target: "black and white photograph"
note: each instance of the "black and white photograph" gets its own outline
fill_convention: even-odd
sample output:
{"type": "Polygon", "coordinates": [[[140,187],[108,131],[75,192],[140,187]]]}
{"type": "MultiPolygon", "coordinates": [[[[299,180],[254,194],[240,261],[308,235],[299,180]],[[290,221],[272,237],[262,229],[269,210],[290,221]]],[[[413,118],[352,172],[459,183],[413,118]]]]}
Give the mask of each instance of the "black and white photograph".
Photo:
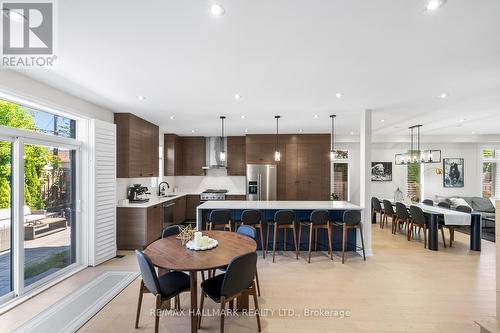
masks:
{"type": "Polygon", "coordinates": [[[392,181],[392,162],[372,162],[371,173],[371,180],[374,181],[382,181],[380,182],[388,181],[392,181]]]}
{"type": "Polygon", "coordinates": [[[460,188],[464,187],[464,158],[445,158],[443,161],[443,171],[444,169],[443,178],[443,186],[446,188],[460,188]]]}

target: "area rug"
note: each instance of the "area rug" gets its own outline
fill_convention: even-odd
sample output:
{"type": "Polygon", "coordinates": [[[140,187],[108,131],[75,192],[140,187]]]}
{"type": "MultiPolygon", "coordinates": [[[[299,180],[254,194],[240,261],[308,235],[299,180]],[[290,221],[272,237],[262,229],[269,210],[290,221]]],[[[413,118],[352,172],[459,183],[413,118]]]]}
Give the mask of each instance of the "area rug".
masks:
{"type": "Polygon", "coordinates": [[[13,332],[62,333],[75,332],[89,320],[124,289],[138,277],[139,272],[111,271],[106,271],[90,282],[52,305],[13,331],[13,332]]]}
{"type": "MultiPolygon", "coordinates": [[[[483,227],[482,235],[482,239],[492,242],[495,242],[495,228],[487,227],[483,227]]],[[[462,227],[459,226],[455,227],[456,232],[457,231],[465,234],[470,235],[470,227],[462,227]]]]}

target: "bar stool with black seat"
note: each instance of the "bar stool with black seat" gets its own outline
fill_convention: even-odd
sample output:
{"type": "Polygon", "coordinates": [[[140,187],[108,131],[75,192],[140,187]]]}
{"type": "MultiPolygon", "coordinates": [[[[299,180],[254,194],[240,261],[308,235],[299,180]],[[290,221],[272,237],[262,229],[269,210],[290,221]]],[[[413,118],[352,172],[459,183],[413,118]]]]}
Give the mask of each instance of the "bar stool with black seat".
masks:
{"type": "Polygon", "coordinates": [[[395,225],[394,224],[396,217],[395,211],[394,211],[392,203],[388,200],[384,199],[383,202],[383,208],[384,214],[381,221],[380,226],[383,230],[384,225],[389,223],[389,216],[391,219],[391,225],[395,225]]]}
{"type": "Polygon", "coordinates": [[[407,228],[406,229],[408,232],[408,226],[410,223],[410,216],[408,212],[407,207],[406,205],[400,202],[396,202],[396,218],[395,223],[392,224],[392,234],[396,234],[397,231],[401,229],[400,226],[402,225],[407,228]]]}
{"type": "Polygon", "coordinates": [[[235,258],[229,264],[225,273],[206,280],[201,283],[202,290],[200,304],[200,315],[198,319],[198,328],[201,328],[201,324],[205,295],[212,299],[215,303],[220,303],[220,332],[224,333],[224,320],[226,304],[241,296],[252,296],[254,300],[255,313],[257,318],[258,332],[261,332],[261,326],[259,314],[259,309],[255,284],[255,278],[257,258],[256,252],[252,252],[235,258]]]}
{"type": "Polygon", "coordinates": [[[156,273],[155,269],[149,257],[139,250],[135,250],[138,261],[142,277],[139,294],[135,326],[136,330],[138,327],[143,295],[145,293],[151,293],[156,297],[155,310],[155,333],[158,333],[159,321],[159,315],[158,311],[164,307],[164,303],[179,295],[181,293],[190,290],[190,278],[186,273],[174,271],[164,274],[159,277],[156,273]]]}
{"type": "Polygon", "coordinates": [[[171,236],[178,235],[180,232],[180,227],[182,226],[176,225],[170,225],[172,226],[165,227],[162,231],[161,237],[164,238],[171,236]]]}
{"type": "Polygon", "coordinates": [[[434,204],[433,200],[429,199],[424,199],[422,202],[423,204],[431,206],[434,206],[434,204]]]}
{"type": "Polygon", "coordinates": [[[221,229],[225,230],[232,231],[231,222],[231,214],[229,210],[212,210],[209,216],[208,223],[207,221],[208,230],[212,230],[221,229]]]}
{"type": "Polygon", "coordinates": [[[377,214],[380,214],[380,221],[382,221],[384,213],[381,203],[379,199],[375,197],[372,197],[371,201],[372,209],[372,220],[373,218],[376,222],[377,216],[377,214]]]}
{"type": "MultiPolygon", "coordinates": [[[[414,227],[419,227],[419,233],[422,228],[424,231],[424,248],[428,247],[427,246],[427,240],[428,222],[421,208],[417,206],[412,205],[410,207],[411,221],[408,232],[408,239],[409,241],[413,238],[415,233],[414,227]]],[[[438,227],[441,232],[444,248],[446,248],[445,238],[444,234],[443,225],[438,225],[438,227]]]]}
{"type": "Polygon", "coordinates": [[[270,230],[271,226],[273,229],[273,263],[275,262],[276,244],[277,234],[280,229],[284,229],[284,238],[283,247],[286,252],[286,234],[287,230],[292,229],[296,255],[296,259],[298,260],[298,251],[296,234],[295,225],[295,215],[294,211],[290,210],[278,210],[275,214],[274,220],[269,220],[267,223],[266,246],[266,254],[268,249],[270,230]]]}
{"type": "MultiPolygon", "coordinates": [[[[449,245],[451,248],[454,241],[454,227],[456,226],[450,225],[444,225],[444,227],[447,227],[449,231],[450,235],[450,240],[449,245]]],[[[460,205],[455,208],[456,210],[457,211],[465,213],[472,213],[472,210],[470,206],[460,205]]]]}
{"type": "Polygon", "coordinates": [[[342,226],[343,231],[342,242],[342,265],[345,261],[345,249],[347,244],[348,246],[347,239],[348,231],[351,229],[359,229],[360,233],[361,242],[362,246],[360,247],[356,246],[356,250],[361,249],[363,254],[363,260],[366,261],[363,232],[362,227],[361,216],[361,212],[357,210],[349,210],[344,212],[342,222],[335,222],[334,224],[338,226],[342,226]]]}
{"type": "MultiPolygon", "coordinates": [[[[241,218],[240,225],[249,225],[254,227],[254,228],[259,230],[260,235],[260,239],[262,251],[263,258],[265,258],[265,245],[263,239],[263,232],[262,215],[260,210],[244,210],[242,213],[241,218]]],[[[255,240],[257,240],[257,238],[255,237],[251,237],[255,240]]]]}
{"type": "Polygon", "coordinates": [[[328,237],[328,247],[331,260],[333,260],[332,241],[332,224],[330,220],[329,214],[327,210],[315,210],[311,212],[309,221],[304,221],[300,223],[299,228],[299,236],[298,240],[299,244],[298,254],[300,255],[300,246],[302,231],[302,227],[307,227],[309,230],[309,237],[308,264],[311,260],[311,249],[312,245],[313,231],[315,232],[315,249],[317,249],[318,239],[318,230],[326,230],[328,237]]]}

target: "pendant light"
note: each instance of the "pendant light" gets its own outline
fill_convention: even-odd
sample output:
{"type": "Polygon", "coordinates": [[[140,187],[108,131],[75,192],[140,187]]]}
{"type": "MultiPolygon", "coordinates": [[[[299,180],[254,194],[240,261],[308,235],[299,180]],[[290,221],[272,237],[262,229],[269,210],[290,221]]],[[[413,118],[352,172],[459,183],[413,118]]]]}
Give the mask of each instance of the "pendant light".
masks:
{"type": "Polygon", "coordinates": [[[414,125],[409,127],[410,144],[409,151],[404,153],[396,154],[395,157],[395,164],[398,165],[421,164],[434,163],[441,163],[441,150],[421,150],[421,135],[420,133],[422,125],[414,125]]]}
{"type": "Polygon", "coordinates": [[[276,144],[274,156],[274,160],[278,162],[281,160],[281,156],[279,148],[279,122],[280,116],[278,115],[275,116],[276,122],[276,144]]]}
{"type": "Polygon", "coordinates": [[[221,122],[221,134],[220,143],[221,147],[220,148],[220,152],[219,157],[221,162],[225,162],[226,160],[226,155],[224,141],[224,122],[226,118],[225,116],[220,116],[221,122]]]}
{"type": "Polygon", "coordinates": [[[330,160],[333,162],[335,160],[336,156],[336,152],[334,148],[334,140],[335,130],[334,125],[335,127],[335,121],[336,115],[330,115],[331,121],[330,146],[330,160]]]}

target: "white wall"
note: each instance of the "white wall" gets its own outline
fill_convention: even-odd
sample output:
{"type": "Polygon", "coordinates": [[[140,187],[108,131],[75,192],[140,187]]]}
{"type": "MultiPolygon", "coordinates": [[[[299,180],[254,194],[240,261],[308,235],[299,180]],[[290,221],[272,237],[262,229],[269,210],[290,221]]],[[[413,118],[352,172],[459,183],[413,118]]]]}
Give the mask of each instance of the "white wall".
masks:
{"type": "Polygon", "coordinates": [[[93,118],[108,122],[113,122],[113,112],[107,109],[98,106],[34,80],[16,72],[9,70],[1,70],[0,77],[0,92],[51,108],[55,109],[68,114],[90,119],[93,118]]]}
{"type": "MultiPolygon", "coordinates": [[[[442,163],[434,164],[424,164],[424,170],[423,185],[424,195],[423,199],[431,199],[435,200],[437,196],[481,196],[481,175],[479,155],[479,145],[476,143],[426,143],[423,149],[440,149],[442,153],[442,158],[464,158],[464,188],[443,188],[443,175],[437,175],[435,170],[443,167],[442,163]]],[[[400,153],[408,149],[408,143],[377,143],[373,145],[372,160],[378,162],[393,162],[393,180],[390,182],[372,182],[372,195],[381,198],[393,198],[397,186],[405,195],[407,190],[406,182],[407,172],[407,167],[394,165],[394,157],[396,153],[400,153]]]]}

